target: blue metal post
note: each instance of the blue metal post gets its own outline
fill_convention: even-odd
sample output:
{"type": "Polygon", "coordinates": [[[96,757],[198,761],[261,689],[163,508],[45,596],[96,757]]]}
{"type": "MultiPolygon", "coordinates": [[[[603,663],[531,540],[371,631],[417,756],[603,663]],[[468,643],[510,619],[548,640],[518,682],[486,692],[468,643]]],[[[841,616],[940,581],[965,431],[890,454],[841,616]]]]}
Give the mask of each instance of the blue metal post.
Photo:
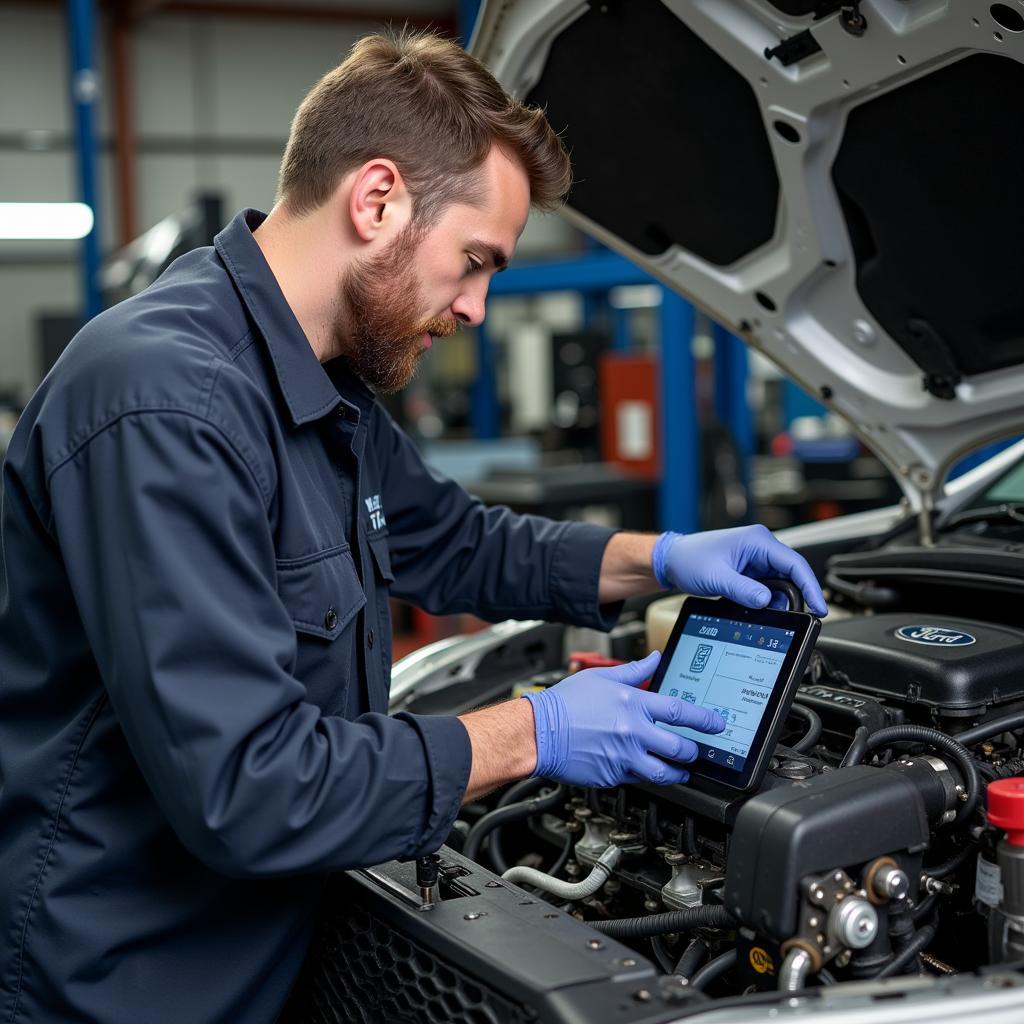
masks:
{"type": "Polygon", "coordinates": [[[77,143],[77,163],[80,200],[93,211],[93,229],[82,239],[83,319],[88,320],[102,310],[102,298],[99,286],[100,258],[100,231],[96,181],[96,147],[94,131],[94,106],[98,93],[97,77],[94,65],[95,0],[67,0],[67,15],[71,57],[71,96],[74,112],[77,143]]]}
{"type": "Polygon", "coordinates": [[[699,437],[692,351],[694,319],[693,307],[674,291],[664,287],[660,310],[661,360],[662,478],[660,493],[661,528],[692,533],[699,528],[699,484],[700,470],[699,437]]]}
{"type": "Polygon", "coordinates": [[[538,292],[563,291],[597,292],[620,285],[657,283],[649,273],[616,253],[604,251],[571,258],[512,264],[507,271],[493,277],[489,289],[489,296],[538,292]]]}
{"type": "Polygon", "coordinates": [[[823,417],[827,415],[828,410],[800,387],[786,378],[783,382],[783,401],[784,419],[788,430],[795,419],[807,416],[818,416],[823,417]]]}
{"type": "Polygon", "coordinates": [[[612,350],[620,352],[629,352],[632,348],[632,310],[625,308],[613,308],[612,313],[612,350]]]}
{"type": "Polygon", "coordinates": [[[478,439],[493,439],[499,437],[500,421],[500,411],[497,390],[496,369],[493,345],[484,326],[480,325],[476,330],[476,342],[477,374],[471,391],[471,424],[474,437],[478,439]]]}
{"type": "Polygon", "coordinates": [[[748,356],[744,343],[719,324],[714,324],[713,331],[715,348],[714,357],[715,412],[719,422],[729,429],[735,441],[743,463],[743,479],[749,480],[749,461],[755,450],[755,434],[753,418],[747,396],[748,356]]]}
{"type": "MultiPolygon", "coordinates": [[[[495,358],[492,343],[483,324],[476,329],[475,343],[477,366],[477,374],[470,395],[471,404],[470,421],[474,437],[480,439],[493,439],[499,437],[500,423],[500,413],[497,389],[495,358]]],[[[481,5],[480,0],[458,0],[456,15],[458,33],[462,47],[469,46],[481,5]]]]}
{"type": "Polygon", "coordinates": [[[481,4],[481,0],[458,0],[456,14],[456,22],[461,44],[464,48],[468,47],[471,40],[473,30],[478,17],[481,4]]]}

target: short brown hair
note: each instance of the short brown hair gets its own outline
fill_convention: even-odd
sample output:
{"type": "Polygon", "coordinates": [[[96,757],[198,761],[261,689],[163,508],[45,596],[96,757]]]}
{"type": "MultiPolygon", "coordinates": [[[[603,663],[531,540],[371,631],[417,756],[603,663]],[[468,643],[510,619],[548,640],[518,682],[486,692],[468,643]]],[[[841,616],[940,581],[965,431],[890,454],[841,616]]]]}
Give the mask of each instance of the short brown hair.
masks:
{"type": "Polygon", "coordinates": [[[569,156],[540,109],[529,107],[510,97],[483,65],[453,42],[431,33],[408,31],[372,35],[359,39],[344,62],[325,75],[312,89],[296,112],[280,171],[277,199],[299,217],[324,204],[344,175],[376,156],[394,160],[412,195],[414,220],[428,227],[452,201],[475,201],[472,176],[496,144],[518,160],[528,174],[532,204],[546,210],[558,206],[572,184],[569,156]]]}

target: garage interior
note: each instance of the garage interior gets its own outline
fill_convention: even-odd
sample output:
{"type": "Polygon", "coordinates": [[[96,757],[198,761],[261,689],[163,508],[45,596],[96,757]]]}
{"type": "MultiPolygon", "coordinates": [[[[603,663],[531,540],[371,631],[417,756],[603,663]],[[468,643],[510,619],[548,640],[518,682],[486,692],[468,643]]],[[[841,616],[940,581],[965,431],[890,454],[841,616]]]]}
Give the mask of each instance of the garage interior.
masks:
{"type": "MultiPolygon", "coordinates": [[[[431,30],[479,55],[502,83],[542,108],[569,148],[577,172],[567,214],[532,211],[510,267],[490,282],[486,321],[436,343],[407,388],[379,399],[429,464],[490,506],[628,531],[693,533],[762,524],[806,555],[824,587],[830,613],[779,721],[762,789],[740,793],[712,783],[581,788],[530,777],[466,804],[440,855],[332,874],[311,950],[281,1023],[687,1021],[719,1008],[737,1022],[767,1019],[926,1022],[943,1001],[962,1015],[1003,992],[977,1019],[1003,1024],[1024,1014],[1024,627],[1016,598],[1024,585],[1024,418],[1002,405],[960,447],[899,418],[906,408],[956,411],[1024,364],[1022,207],[1015,197],[1024,163],[1024,2],[894,0],[579,1],[363,0],[0,0],[0,459],[29,401],[84,323],[150,286],[179,256],[210,244],[241,209],[271,210],[290,122],[307,91],[366,34],[397,26],[431,30]],[[757,281],[800,260],[789,189],[796,168],[827,190],[836,216],[816,270],[779,293],[757,281]],[[857,360],[906,371],[892,432],[941,474],[924,482],[880,440],[889,425],[841,390],[857,360]],[[840,80],[857,102],[821,101],[807,117],[789,93],[764,103],[758,88],[813,89],[833,53],[885,36],[887,71],[865,57],[863,82],[840,80]],[[786,374],[778,354],[813,348],[812,326],[855,353],[835,362],[835,379],[786,374]],[[913,56],[914,39],[956,18],[945,52],[913,56]],[[665,188],[631,188],[638,162],[665,174],[665,188]],[[526,6],[549,36],[542,47],[516,18],[526,6]],[[759,87],[728,45],[765,65],[759,87]],[[905,1016],[883,1016],[898,996],[905,1016]]],[[[617,666],[677,643],[683,596],[631,598],[611,632],[537,621],[493,624],[469,612],[435,615],[391,597],[391,712],[447,716],[549,688],[571,673],[617,666]]]]}

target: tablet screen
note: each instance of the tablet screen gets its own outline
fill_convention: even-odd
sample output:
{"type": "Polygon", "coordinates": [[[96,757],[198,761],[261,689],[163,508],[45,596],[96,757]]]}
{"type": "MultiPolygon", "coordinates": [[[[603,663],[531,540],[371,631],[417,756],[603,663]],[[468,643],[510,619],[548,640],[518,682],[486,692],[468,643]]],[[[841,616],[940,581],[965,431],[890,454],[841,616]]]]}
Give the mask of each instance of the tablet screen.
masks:
{"type": "Polygon", "coordinates": [[[727,724],[723,733],[712,736],[684,727],[661,725],[697,742],[700,759],[739,773],[744,771],[750,750],[790,647],[797,640],[793,630],[718,617],[693,614],[687,620],[658,688],[660,692],[718,711],[727,724]]]}

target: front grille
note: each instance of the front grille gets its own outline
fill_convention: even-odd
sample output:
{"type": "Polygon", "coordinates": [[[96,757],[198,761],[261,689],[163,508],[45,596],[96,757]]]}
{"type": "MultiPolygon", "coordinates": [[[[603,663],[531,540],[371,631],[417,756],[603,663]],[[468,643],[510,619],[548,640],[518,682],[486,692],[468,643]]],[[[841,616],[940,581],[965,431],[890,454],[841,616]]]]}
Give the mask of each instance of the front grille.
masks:
{"type": "Polygon", "coordinates": [[[335,900],[335,912],[326,914],[311,947],[311,952],[280,1024],[518,1024],[536,1020],[533,1012],[515,1004],[394,929],[359,905],[342,908],[344,900],[335,900]]]}

